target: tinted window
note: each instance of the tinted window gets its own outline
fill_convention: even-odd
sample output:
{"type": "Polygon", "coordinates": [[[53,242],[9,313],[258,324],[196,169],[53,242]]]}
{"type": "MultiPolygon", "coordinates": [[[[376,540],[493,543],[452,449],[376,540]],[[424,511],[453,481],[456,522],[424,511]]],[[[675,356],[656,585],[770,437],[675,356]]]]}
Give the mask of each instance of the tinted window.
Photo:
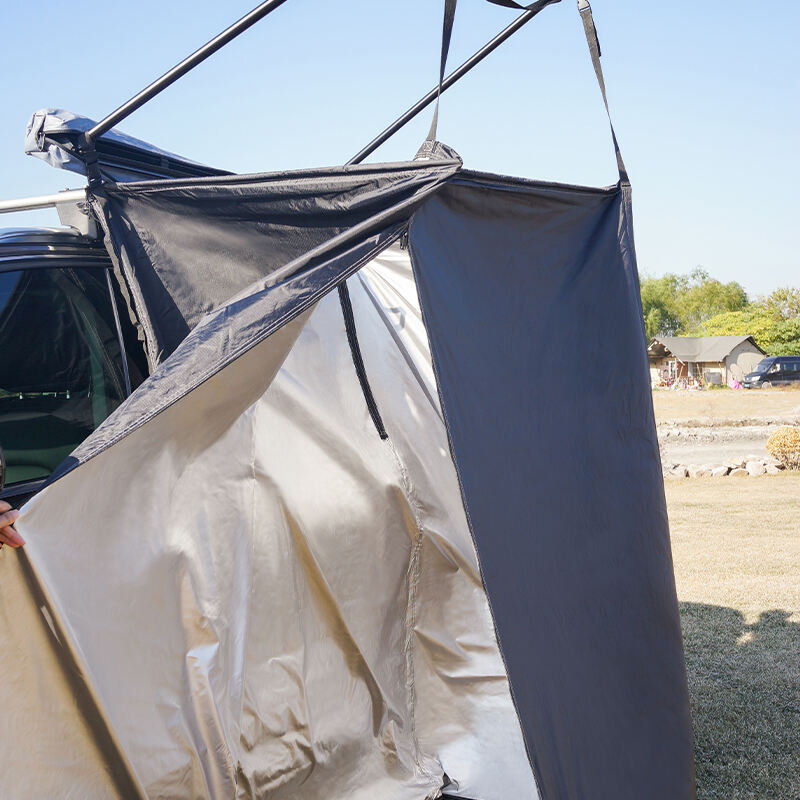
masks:
{"type": "Polygon", "coordinates": [[[763,373],[767,371],[771,367],[775,359],[767,358],[761,360],[753,370],[756,373],[763,373]]]}
{"type": "Polygon", "coordinates": [[[0,273],[0,443],[6,453],[8,484],[45,477],[120,404],[126,395],[118,341],[104,270],[37,269],[0,273]]]}

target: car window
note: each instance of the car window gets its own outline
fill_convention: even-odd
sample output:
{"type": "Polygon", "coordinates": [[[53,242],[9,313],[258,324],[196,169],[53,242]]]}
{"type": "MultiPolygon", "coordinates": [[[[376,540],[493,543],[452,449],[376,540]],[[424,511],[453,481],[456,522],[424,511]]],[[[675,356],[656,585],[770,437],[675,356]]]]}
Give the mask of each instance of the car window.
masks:
{"type": "Polygon", "coordinates": [[[0,444],[4,450],[7,463],[6,483],[11,484],[45,477],[123,401],[126,395],[119,344],[104,269],[34,269],[0,273],[0,444]]]}

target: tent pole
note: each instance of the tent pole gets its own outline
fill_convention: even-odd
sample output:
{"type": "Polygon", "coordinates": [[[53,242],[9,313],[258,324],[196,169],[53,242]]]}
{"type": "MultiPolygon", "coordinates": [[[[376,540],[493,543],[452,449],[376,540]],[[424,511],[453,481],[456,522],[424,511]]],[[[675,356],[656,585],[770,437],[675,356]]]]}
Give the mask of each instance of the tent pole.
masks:
{"type": "Polygon", "coordinates": [[[267,0],[254,9],[182,61],[121,106],[92,127],[85,135],[87,144],[109,130],[159,93],[236,37],[284,3],[287,0],[267,0]]]}
{"type": "MultiPolygon", "coordinates": [[[[543,9],[546,5],[542,5],[523,13],[441,82],[442,93],[456,82],[543,9]]],[[[439,89],[438,83],[421,99],[347,162],[347,165],[359,164],[406,124],[429,105],[436,100],[439,89]]],[[[552,3],[560,0],[551,0],[552,3]]]]}

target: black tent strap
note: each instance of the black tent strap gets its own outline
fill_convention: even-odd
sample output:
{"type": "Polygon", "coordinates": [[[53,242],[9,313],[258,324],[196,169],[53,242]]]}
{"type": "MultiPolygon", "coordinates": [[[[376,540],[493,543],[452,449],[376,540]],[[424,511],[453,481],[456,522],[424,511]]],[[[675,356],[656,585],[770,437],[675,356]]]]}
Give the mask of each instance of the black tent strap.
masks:
{"type": "Polygon", "coordinates": [[[351,300],[346,280],[338,285],[339,298],[352,359],[368,410],[377,431],[382,440],[389,439],[385,428],[367,376],[357,335],[351,300]]]}
{"type": "Polygon", "coordinates": [[[430,129],[425,142],[431,142],[435,141],[437,131],[439,106],[446,65],[450,44],[457,0],[445,0],[442,34],[439,77],[436,104],[430,129]]]}
{"type": "MultiPolygon", "coordinates": [[[[578,0],[578,6],[593,65],[609,121],[620,180],[624,184],[629,184],[628,173],[622,158],[610,113],[600,58],[601,52],[599,43],[590,5],[588,0],[578,0]]],[[[505,4],[514,0],[489,0],[501,4],[505,4]]]]}
{"type": "MultiPolygon", "coordinates": [[[[349,290],[345,281],[338,285],[340,303],[352,359],[370,416],[381,439],[389,439],[366,373],[357,332],[349,290]]],[[[425,141],[417,156],[430,155],[436,147],[435,142],[438,123],[439,100],[441,95],[452,32],[457,0],[445,0],[442,33],[439,77],[436,104],[430,129],[425,141]]]]}

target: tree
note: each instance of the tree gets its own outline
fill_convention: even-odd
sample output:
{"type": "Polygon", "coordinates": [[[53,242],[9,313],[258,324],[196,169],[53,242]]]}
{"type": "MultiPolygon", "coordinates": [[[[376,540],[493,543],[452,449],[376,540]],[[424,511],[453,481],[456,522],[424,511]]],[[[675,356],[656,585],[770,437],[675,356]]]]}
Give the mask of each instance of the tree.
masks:
{"type": "Polygon", "coordinates": [[[680,321],[677,311],[675,300],[677,287],[675,281],[677,276],[669,275],[658,279],[646,278],[641,281],[641,295],[646,334],[649,339],[659,335],[675,335],[680,327],[680,321]]]}
{"type": "Polygon", "coordinates": [[[784,318],[774,310],[769,310],[760,304],[753,304],[744,310],[719,314],[707,320],[693,332],[699,335],[752,335],[756,343],[769,355],[800,355],[800,315],[790,319],[784,318]]]}
{"type": "Polygon", "coordinates": [[[660,335],[677,335],[686,334],[710,318],[721,313],[742,310],[748,306],[748,297],[742,286],[735,282],[724,284],[710,277],[704,269],[699,267],[688,275],[668,274],[661,278],[644,278],[641,282],[641,295],[646,334],[650,338],[660,335]]]}
{"type": "Polygon", "coordinates": [[[782,287],[775,290],[763,300],[761,304],[766,311],[773,312],[785,319],[792,319],[800,317],[800,288],[782,287]]]}

